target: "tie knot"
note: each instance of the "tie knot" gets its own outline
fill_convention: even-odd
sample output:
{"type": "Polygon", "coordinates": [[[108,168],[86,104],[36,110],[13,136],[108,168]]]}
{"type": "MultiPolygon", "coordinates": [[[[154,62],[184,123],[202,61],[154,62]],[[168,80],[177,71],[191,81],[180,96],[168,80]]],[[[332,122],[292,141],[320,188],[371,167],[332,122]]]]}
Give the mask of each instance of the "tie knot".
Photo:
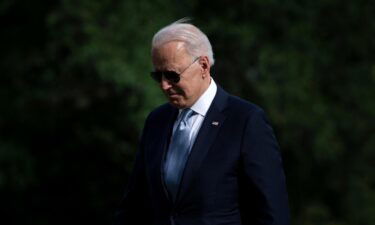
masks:
{"type": "Polygon", "coordinates": [[[192,109],[188,108],[184,109],[183,109],[181,113],[181,121],[185,122],[186,123],[187,121],[193,113],[194,111],[192,109]]]}

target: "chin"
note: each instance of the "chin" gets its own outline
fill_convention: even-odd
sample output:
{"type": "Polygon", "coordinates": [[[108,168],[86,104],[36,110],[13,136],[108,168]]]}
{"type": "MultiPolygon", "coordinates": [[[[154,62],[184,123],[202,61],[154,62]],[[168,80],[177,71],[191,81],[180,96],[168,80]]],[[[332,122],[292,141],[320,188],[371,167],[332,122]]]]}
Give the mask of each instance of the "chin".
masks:
{"type": "Polygon", "coordinates": [[[186,107],[186,104],[183,104],[179,102],[171,101],[170,100],[170,104],[177,108],[181,109],[186,107]]]}
{"type": "Polygon", "coordinates": [[[169,103],[175,107],[181,109],[187,107],[186,104],[186,102],[182,101],[179,99],[169,99],[169,103]]]}
{"type": "Polygon", "coordinates": [[[189,106],[187,99],[183,98],[185,97],[179,96],[175,96],[171,97],[168,97],[168,100],[170,104],[177,108],[181,109],[186,108],[191,106],[190,104],[189,106]]]}

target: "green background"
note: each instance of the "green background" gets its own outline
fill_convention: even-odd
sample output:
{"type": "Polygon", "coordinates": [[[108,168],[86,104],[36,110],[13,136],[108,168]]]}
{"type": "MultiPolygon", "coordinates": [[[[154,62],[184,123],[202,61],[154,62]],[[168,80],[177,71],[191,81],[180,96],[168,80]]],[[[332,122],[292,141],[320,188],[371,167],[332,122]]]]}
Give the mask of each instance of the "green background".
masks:
{"type": "Polygon", "coordinates": [[[260,105],[267,113],[272,123],[282,151],[287,179],[293,225],[375,225],[375,134],[374,130],[375,100],[375,2],[368,0],[255,0],[249,1],[209,0],[127,0],[71,0],[49,1],[3,0],[0,4],[0,198],[2,220],[10,224],[40,225],[111,224],[114,210],[121,198],[132,166],[141,129],[148,112],[165,101],[158,87],[148,75],[152,67],[150,57],[150,44],[153,34],[162,27],[185,16],[193,17],[192,22],[207,34],[212,43],[216,61],[211,73],[217,83],[229,92],[260,105]]]}

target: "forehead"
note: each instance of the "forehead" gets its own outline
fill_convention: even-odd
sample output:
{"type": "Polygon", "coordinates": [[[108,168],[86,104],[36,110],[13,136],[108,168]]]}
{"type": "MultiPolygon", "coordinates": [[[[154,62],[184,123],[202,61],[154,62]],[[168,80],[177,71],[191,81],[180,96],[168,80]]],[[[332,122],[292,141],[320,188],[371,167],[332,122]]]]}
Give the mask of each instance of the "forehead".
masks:
{"type": "Polygon", "coordinates": [[[169,42],[152,50],[152,60],[155,68],[160,68],[164,69],[177,68],[186,61],[189,57],[189,56],[185,48],[185,44],[182,42],[176,41],[172,41],[174,42],[169,42]]]}

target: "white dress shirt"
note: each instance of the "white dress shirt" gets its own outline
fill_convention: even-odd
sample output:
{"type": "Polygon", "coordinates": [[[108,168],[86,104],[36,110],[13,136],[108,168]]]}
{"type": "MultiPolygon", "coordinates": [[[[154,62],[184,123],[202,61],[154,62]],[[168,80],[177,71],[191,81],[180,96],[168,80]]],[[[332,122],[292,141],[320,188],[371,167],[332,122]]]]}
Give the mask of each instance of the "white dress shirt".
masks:
{"type": "MultiPolygon", "coordinates": [[[[200,128],[203,122],[207,112],[216,94],[217,90],[217,86],[213,79],[211,77],[211,81],[209,86],[207,89],[199,98],[190,108],[191,109],[195,112],[191,117],[192,123],[192,129],[191,129],[189,137],[190,141],[190,146],[189,153],[194,143],[200,128]]],[[[174,124],[173,129],[173,135],[179,123],[181,118],[180,118],[182,110],[183,109],[179,109],[179,114],[174,124]]]]}

